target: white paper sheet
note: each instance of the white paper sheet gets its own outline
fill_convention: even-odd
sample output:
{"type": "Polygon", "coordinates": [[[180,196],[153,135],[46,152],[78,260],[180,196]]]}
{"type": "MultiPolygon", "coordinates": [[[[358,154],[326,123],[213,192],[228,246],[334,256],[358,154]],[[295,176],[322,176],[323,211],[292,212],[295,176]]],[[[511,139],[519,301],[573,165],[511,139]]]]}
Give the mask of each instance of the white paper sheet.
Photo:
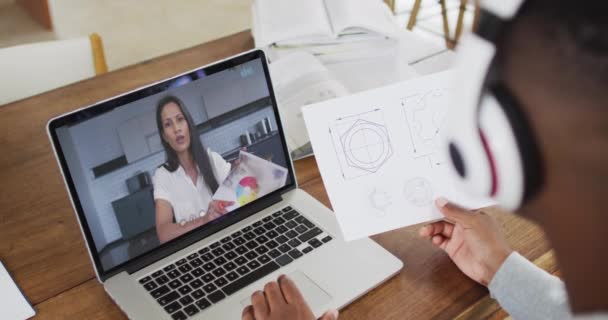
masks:
{"type": "Polygon", "coordinates": [[[234,205],[227,207],[228,211],[233,210],[274,191],[285,185],[288,171],[284,168],[276,164],[241,150],[239,158],[239,163],[228,175],[226,179],[222,182],[212,198],[215,200],[234,201],[234,205]]]}
{"type": "Polygon", "coordinates": [[[13,320],[21,320],[33,317],[35,314],[34,310],[27,301],[10,276],[2,263],[0,261],[0,314],[2,319],[13,320]]]}
{"type": "Polygon", "coordinates": [[[434,199],[443,196],[466,207],[477,208],[492,204],[486,199],[473,199],[452,187],[450,174],[442,153],[438,151],[439,134],[448,108],[452,99],[452,77],[449,71],[427,76],[385,87],[304,107],[303,114],[322,178],[345,239],[352,240],[398,228],[437,219],[442,217],[433,204],[434,199]]]}

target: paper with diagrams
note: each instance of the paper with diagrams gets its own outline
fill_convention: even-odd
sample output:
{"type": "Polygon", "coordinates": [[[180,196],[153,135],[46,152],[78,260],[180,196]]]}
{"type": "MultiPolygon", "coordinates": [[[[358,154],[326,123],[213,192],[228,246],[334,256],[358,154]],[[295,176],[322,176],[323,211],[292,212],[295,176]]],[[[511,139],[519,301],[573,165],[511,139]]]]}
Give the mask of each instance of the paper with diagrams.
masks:
{"type": "Polygon", "coordinates": [[[440,129],[446,120],[447,108],[452,107],[452,73],[448,71],[345,97],[314,104],[303,108],[304,118],[322,178],[345,239],[351,240],[414,224],[442,218],[432,202],[436,197],[443,196],[468,208],[477,208],[492,204],[486,199],[476,199],[469,197],[452,186],[450,174],[444,156],[438,149],[440,129]]]}

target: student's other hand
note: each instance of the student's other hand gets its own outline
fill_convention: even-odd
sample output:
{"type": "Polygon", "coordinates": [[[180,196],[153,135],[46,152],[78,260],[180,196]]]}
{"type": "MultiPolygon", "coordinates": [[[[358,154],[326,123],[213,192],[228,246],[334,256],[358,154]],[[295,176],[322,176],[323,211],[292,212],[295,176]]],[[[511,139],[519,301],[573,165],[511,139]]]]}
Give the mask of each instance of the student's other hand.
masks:
{"type": "Polygon", "coordinates": [[[429,240],[435,245],[444,250],[461,271],[472,279],[485,286],[489,284],[497,271],[512,251],[506,241],[502,230],[493,218],[481,211],[468,211],[448,202],[444,198],[436,199],[436,204],[447,220],[432,223],[423,227],[419,231],[420,236],[429,240]]]}
{"type": "Polygon", "coordinates": [[[203,217],[204,223],[206,223],[213,220],[218,218],[227,213],[227,207],[229,207],[235,203],[232,201],[216,200],[212,200],[209,204],[207,212],[203,217]]]}
{"type": "MultiPolygon", "coordinates": [[[[273,281],[266,284],[263,291],[258,291],[254,292],[251,298],[252,304],[244,309],[242,315],[242,320],[282,320],[286,319],[295,320],[315,320],[314,316],[294,282],[286,276],[283,275],[279,277],[278,282],[273,281]]],[[[320,319],[323,320],[338,320],[338,310],[333,310],[325,313],[320,319]]]]}

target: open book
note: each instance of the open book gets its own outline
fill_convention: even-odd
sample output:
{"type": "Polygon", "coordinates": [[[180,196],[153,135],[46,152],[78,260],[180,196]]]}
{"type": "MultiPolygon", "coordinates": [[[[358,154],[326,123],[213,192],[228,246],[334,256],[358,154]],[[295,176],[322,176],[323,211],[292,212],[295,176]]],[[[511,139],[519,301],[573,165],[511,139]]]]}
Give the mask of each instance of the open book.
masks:
{"type": "Polygon", "coordinates": [[[252,7],[253,23],[253,32],[257,48],[273,44],[291,46],[343,42],[364,40],[382,37],[395,37],[398,28],[387,5],[380,0],[255,0],[252,7]]]}

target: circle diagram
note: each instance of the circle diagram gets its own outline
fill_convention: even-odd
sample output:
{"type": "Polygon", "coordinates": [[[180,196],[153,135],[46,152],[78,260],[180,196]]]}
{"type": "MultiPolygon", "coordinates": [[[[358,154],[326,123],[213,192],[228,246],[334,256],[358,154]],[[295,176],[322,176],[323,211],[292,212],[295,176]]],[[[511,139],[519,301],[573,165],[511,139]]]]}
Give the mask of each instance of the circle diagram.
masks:
{"type": "Polygon", "coordinates": [[[404,188],[404,196],[406,200],[413,205],[420,207],[430,205],[432,202],[433,192],[432,187],[428,180],[420,177],[416,177],[407,181],[404,188]]]}
{"type": "Polygon", "coordinates": [[[246,177],[242,178],[236,188],[236,197],[237,201],[241,206],[246,204],[257,199],[258,198],[259,186],[256,178],[251,176],[246,177]]]}
{"type": "Polygon", "coordinates": [[[357,120],[341,137],[340,141],[345,154],[345,158],[348,165],[359,169],[371,172],[376,172],[392,155],[392,150],[388,133],[384,126],[371,122],[363,120],[357,120]]]}
{"type": "Polygon", "coordinates": [[[379,214],[385,214],[388,209],[393,203],[391,195],[386,191],[374,188],[369,195],[369,202],[372,208],[373,208],[380,212],[373,212],[379,214]]]}

